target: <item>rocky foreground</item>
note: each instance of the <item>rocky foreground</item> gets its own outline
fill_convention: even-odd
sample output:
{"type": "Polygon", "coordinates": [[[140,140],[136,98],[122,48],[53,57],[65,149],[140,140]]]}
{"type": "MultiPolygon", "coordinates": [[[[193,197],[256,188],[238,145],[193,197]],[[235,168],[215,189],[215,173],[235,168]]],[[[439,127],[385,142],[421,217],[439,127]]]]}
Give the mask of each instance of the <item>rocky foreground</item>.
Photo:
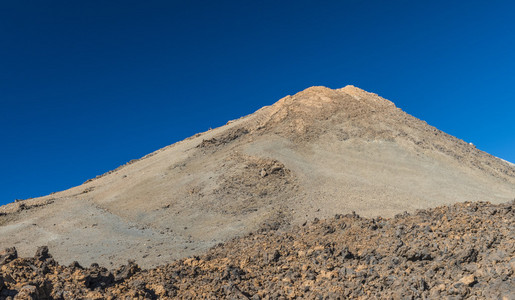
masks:
{"type": "Polygon", "coordinates": [[[94,264],[84,268],[77,263],[61,267],[51,256],[46,247],[40,247],[34,258],[18,258],[14,247],[0,253],[0,299],[92,299],[137,298],[141,299],[170,298],[292,299],[297,298],[320,299],[356,298],[405,299],[421,298],[440,299],[515,299],[515,201],[505,204],[495,205],[488,203],[464,203],[398,215],[391,219],[376,218],[372,219],[362,218],[355,214],[339,215],[327,220],[316,220],[284,232],[265,230],[217,246],[204,255],[175,261],[167,265],[148,270],[141,270],[133,261],[112,271],[94,264]]]}

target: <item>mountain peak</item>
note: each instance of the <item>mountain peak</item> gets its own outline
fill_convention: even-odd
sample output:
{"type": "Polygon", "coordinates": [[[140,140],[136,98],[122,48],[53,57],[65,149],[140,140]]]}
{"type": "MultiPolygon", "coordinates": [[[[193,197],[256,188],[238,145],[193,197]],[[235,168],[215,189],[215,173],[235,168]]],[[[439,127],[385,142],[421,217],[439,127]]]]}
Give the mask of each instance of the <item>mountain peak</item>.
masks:
{"type": "Polygon", "coordinates": [[[368,92],[362,89],[352,85],[348,85],[344,87],[337,90],[340,91],[341,91],[350,95],[366,97],[364,96],[377,96],[376,94],[368,92]]]}
{"type": "Polygon", "coordinates": [[[396,107],[392,102],[377,95],[377,94],[368,92],[352,85],[348,85],[339,89],[333,89],[323,86],[312,86],[292,96],[287,96],[280,100],[274,105],[283,106],[290,104],[294,104],[308,106],[316,108],[321,108],[329,104],[334,104],[333,109],[355,109],[360,105],[368,108],[393,107],[396,107]]]}
{"type": "Polygon", "coordinates": [[[324,86],[312,86],[307,88],[302,91],[301,91],[296,94],[303,93],[330,93],[336,91],[342,91],[348,93],[368,93],[368,92],[360,88],[353,85],[345,85],[347,86],[337,89],[332,89],[328,87],[324,86]]]}
{"type": "MultiPolygon", "coordinates": [[[[393,103],[372,93],[367,92],[352,85],[348,85],[343,88],[337,89],[332,89],[322,86],[313,86],[295,94],[284,97],[272,105],[264,108],[258,111],[260,123],[258,128],[267,128],[277,131],[285,131],[303,135],[309,131],[314,128],[315,123],[332,119],[338,119],[339,122],[358,118],[365,119],[369,118],[373,113],[377,119],[382,116],[386,119],[396,107],[393,103]]],[[[302,139],[307,138],[303,136],[302,139]]]]}

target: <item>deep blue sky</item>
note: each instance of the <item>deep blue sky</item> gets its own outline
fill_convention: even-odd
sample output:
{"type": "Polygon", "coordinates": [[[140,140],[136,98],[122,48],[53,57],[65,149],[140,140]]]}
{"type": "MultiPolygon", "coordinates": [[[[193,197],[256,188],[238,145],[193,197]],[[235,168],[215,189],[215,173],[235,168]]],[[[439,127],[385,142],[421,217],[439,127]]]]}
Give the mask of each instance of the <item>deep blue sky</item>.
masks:
{"type": "Polygon", "coordinates": [[[17,1],[0,1],[0,205],[18,198],[35,197],[74,186],[127,162],[197,133],[250,113],[285,96],[315,85],[337,88],[352,84],[385,97],[407,112],[496,156],[515,162],[515,6],[512,1],[199,1],[17,1]]]}

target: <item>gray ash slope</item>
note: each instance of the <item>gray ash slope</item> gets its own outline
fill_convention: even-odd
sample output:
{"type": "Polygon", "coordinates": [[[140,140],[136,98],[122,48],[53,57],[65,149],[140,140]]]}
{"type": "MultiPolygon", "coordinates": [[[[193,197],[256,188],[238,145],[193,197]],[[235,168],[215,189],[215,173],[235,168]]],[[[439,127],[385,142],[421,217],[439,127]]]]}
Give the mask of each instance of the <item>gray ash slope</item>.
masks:
{"type": "Polygon", "coordinates": [[[401,212],[466,201],[507,202],[515,197],[515,168],[510,164],[490,155],[407,114],[387,100],[352,86],[335,90],[315,86],[292,96],[288,96],[250,115],[159,150],[143,158],[76,187],[44,197],[24,201],[0,207],[0,247],[16,246],[21,256],[27,256],[34,252],[37,245],[47,245],[60,262],[66,264],[76,260],[85,265],[95,261],[104,265],[124,263],[128,259],[135,259],[144,267],[155,266],[171,260],[201,253],[220,242],[264,228],[287,228],[317,217],[323,219],[338,213],[344,214],[353,211],[368,217],[378,216],[389,217],[401,212]]]}

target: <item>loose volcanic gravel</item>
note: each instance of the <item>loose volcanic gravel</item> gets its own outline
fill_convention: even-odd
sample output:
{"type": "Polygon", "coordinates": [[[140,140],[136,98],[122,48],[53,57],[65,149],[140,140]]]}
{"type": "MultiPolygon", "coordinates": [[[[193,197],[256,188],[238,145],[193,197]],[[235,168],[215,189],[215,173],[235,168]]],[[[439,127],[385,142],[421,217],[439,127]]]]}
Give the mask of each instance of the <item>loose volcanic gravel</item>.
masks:
{"type": "Polygon", "coordinates": [[[167,298],[250,299],[419,299],[515,299],[515,201],[498,205],[483,202],[463,203],[398,215],[390,219],[376,218],[372,219],[362,218],[355,214],[339,215],[327,220],[316,220],[284,232],[265,230],[214,247],[204,255],[180,260],[149,270],[141,270],[133,261],[112,271],[94,264],[86,269],[75,262],[69,266],[61,266],[49,255],[47,247],[40,247],[34,258],[18,258],[14,247],[0,253],[0,299],[144,299],[167,298]]]}

